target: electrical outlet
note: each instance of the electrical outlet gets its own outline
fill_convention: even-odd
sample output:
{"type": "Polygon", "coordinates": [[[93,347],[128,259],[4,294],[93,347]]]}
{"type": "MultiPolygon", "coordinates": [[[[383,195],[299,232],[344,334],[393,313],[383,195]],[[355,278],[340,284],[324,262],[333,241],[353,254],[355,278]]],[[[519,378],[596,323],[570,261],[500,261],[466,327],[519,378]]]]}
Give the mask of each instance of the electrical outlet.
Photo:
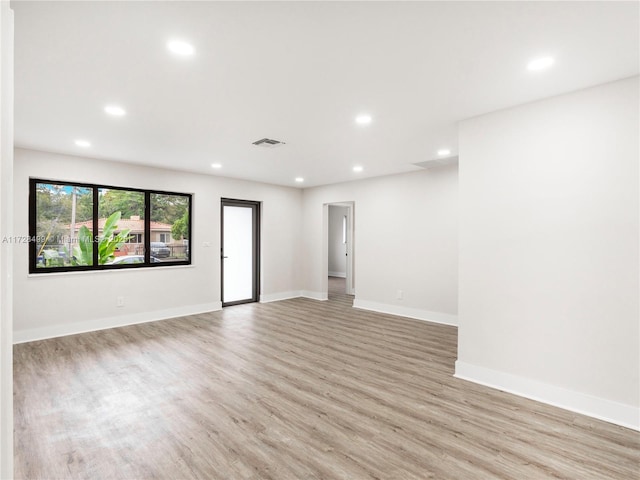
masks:
{"type": "Polygon", "coordinates": [[[396,299],[401,300],[403,299],[403,291],[401,290],[397,290],[396,297],[396,299]]]}
{"type": "Polygon", "coordinates": [[[119,307],[124,307],[125,303],[125,299],[124,296],[118,296],[117,299],[116,306],[119,307]]]}

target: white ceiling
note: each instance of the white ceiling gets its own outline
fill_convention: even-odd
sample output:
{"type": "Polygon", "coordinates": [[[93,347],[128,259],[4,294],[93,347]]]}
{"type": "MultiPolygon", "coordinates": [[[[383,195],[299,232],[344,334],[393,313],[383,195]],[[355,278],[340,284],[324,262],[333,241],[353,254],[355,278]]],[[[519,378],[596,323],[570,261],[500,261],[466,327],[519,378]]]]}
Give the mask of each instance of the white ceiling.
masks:
{"type": "Polygon", "coordinates": [[[15,142],[22,147],[303,187],[313,186],[419,169],[411,164],[435,159],[437,149],[448,148],[457,155],[457,121],[491,111],[639,74],[639,2],[147,2],[15,2],[15,142]],[[166,41],[178,37],[194,44],[196,55],[180,59],[167,52],[166,41]],[[526,70],[527,61],[548,54],[557,60],[550,69],[534,73],[526,70]],[[265,137],[285,141],[286,145],[271,150],[253,146],[251,142],[265,137]],[[102,109],[111,102],[124,106],[128,115],[118,118],[107,116],[102,109]],[[361,113],[374,117],[369,126],[356,125],[353,118],[361,113]],[[83,149],[73,144],[76,139],[88,139],[93,146],[83,149]],[[365,168],[360,174],[351,170],[357,163],[365,168]],[[214,161],[224,165],[219,171],[210,167],[214,161]],[[293,182],[298,175],[305,178],[303,185],[293,182]]]}

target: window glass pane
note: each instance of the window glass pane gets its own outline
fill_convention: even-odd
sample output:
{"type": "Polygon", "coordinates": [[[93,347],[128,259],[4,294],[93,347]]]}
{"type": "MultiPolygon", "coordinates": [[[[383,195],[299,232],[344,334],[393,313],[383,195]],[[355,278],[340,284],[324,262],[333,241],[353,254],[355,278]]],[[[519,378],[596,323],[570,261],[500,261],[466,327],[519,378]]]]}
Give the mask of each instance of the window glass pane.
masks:
{"type": "Polygon", "coordinates": [[[143,192],[108,188],[98,188],[98,249],[100,265],[144,263],[145,198],[143,192]]]}
{"type": "Polygon", "coordinates": [[[30,257],[30,273],[45,272],[49,270],[98,269],[102,266],[119,265],[149,265],[145,260],[145,244],[151,243],[150,264],[166,262],[190,263],[189,239],[191,194],[166,194],[95,185],[82,186],[71,183],[32,179],[30,183],[30,207],[29,231],[31,236],[30,257]],[[147,210],[146,199],[151,201],[151,209],[147,210]],[[145,233],[150,231],[150,238],[146,238],[145,233]],[[94,265],[94,256],[98,259],[94,265]],[[97,214],[94,218],[94,208],[97,214]]]}
{"type": "Polygon", "coordinates": [[[253,208],[247,207],[224,205],[223,217],[224,267],[224,302],[230,302],[251,299],[253,294],[253,208]]]}
{"type": "Polygon", "coordinates": [[[36,268],[48,268],[93,265],[93,227],[92,223],[93,207],[93,189],[66,184],[42,183],[36,183],[35,205],[36,215],[35,235],[36,247],[36,268]]]}
{"type": "Polygon", "coordinates": [[[189,228],[190,224],[189,211],[190,197],[182,195],[175,195],[152,193],[150,200],[150,246],[152,263],[167,261],[189,261],[189,228]]]}

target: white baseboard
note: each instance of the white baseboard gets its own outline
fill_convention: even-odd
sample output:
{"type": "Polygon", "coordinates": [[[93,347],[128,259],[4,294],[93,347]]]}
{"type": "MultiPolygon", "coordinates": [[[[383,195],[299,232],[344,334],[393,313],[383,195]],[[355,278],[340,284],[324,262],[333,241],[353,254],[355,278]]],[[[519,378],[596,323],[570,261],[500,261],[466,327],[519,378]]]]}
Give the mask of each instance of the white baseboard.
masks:
{"type": "Polygon", "coordinates": [[[454,326],[458,326],[458,319],[457,315],[442,313],[390,304],[386,304],[365,300],[355,299],[353,305],[356,308],[411,318],[436,323],[454,326]]]}
{"type": "Polygon", "coordinates": [[[13,339],[15,344],[94,331],[162,320],[178,317],[222,310],[221,302],[212,302],[212,303],[179,307],[164,310],[97,319],[79,323],[72,323],[56,325],[32,329],[14,331],[13,339]]]}
{"type": "Polygon", "coordinates": [[[270,294],[260,295],[260,303],[267,303],[284,300],[295,298],[302,296],[301,291],[292,291],[288,292],[282,292],[270,294]]]}
{"type": "Polygon", "coordinates": [[[317,300],[324,301],[328,300],[328,294],[326,293],[303,290],[301,291],[297,291],[283,292],[271,294],[261,295],[260,298],[260,303],[266,303],[289,299],[302,297],[317,300]]]}
{"type": "Polygon", "coordinates": [[[455,377],[483,385],[537,401],[615,424],[635,430],[640,430],[640,408],[566,389],[518,376],[466,363],[458,360],[455,365],[455,377]]]}
{"type": "Polygon", "coordinates": [[[346,274],[345,272],[341,272],[329,271],[328,274],[329,277],[333,277],[346,278],[346,274]]]}
{"type": "Polygon", "coordinates": [[[326,292],[316,292],[304,290],[300,291],[300,296],[316,300],[324,301],[328,300],[328,293],[326,292]]]}

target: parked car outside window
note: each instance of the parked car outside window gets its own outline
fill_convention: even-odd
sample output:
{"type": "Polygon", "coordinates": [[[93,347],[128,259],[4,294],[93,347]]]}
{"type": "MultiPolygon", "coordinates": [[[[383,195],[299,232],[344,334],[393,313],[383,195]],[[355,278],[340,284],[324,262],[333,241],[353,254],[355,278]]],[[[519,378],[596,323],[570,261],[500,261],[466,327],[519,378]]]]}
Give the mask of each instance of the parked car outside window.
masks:
{"type": "Polygon", "coordinates": [[[171,251],[169,247],[165,243],[161,242],[151,242],[150,244],[151,254],[159,258],[165,258],[170,256],[171,251]]]}
{"type": "MultiPolygon", "coordinates": [[[[109,265],[122,264],[131,264],[144,263],[144,255],[128,255],[124,256],[118,257],[114,260],[108,263],[109,265]]],[[[158,263],[162,262],[157,258],[151,255],[150,260],[151,263],[158,263]]]]}

